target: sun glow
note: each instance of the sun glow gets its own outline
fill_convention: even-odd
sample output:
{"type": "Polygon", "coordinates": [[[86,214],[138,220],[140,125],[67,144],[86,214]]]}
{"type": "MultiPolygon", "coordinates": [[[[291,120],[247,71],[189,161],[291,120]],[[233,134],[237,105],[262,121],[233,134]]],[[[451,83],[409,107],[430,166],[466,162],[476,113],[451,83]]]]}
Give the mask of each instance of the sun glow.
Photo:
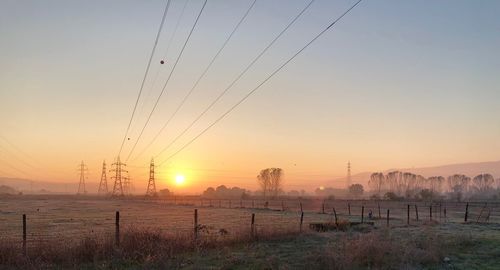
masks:
{"type": "Polygon", "coordinates": [[[179,186],[184,184],[185,182],[185,176],[180,174],[179,174],[175,176],[175,184],[179,186]]]}

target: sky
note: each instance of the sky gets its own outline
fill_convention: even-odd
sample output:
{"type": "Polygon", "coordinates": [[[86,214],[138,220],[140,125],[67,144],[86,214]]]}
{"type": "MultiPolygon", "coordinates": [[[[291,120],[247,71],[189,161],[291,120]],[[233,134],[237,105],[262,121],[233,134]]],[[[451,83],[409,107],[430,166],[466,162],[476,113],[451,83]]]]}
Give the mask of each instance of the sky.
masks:
{"type": "MultiPolygon", "coordinates": [[[[221,184],[257,189],[255,177],[262,168],[281,167],[285,172],[285,189],[312,189],[321,185],[341,187],[344,183],[332,180],[346,175],[347,162],[351,161],[353,173],[399,168],[421,167],[466,162],[500,160],[500,16],[500,1],[382,1],[365,0],[224,119],[175,156],[157,168],[157,186],[181,193],[199,192],[207,187],[221,184]],[[185,175],[185,185],[174,186],[175,175],[185,175]]],[[[77,165],[83,160],[89,168],[88,182],[99,182],[103,159],[110,165],[116,158],[129,121],[161,19],[166,1],[136,1],[0,0],[0,176],[26,178],[37,181],[78,182],[77,165]]],[[[131,179],[138,190],[146,189],[150,159],[160,163],[183,146],[256,86],[354,2],[316,0],[297,21],[196,125],[164,153],[158,155],[245,67],[288,23],[310,0],[258,0],[244,21],[186,103],[155,142],[138,156],[168,119],[250,5],[253,0],[213,1],[208,2],[177,66],[135,150],[126,162],[131,179]]],[[[172,0],[131,129],[121,154],[122,162],[126,158],[167,78],[203,2],[199,0],[172,0]]]]}

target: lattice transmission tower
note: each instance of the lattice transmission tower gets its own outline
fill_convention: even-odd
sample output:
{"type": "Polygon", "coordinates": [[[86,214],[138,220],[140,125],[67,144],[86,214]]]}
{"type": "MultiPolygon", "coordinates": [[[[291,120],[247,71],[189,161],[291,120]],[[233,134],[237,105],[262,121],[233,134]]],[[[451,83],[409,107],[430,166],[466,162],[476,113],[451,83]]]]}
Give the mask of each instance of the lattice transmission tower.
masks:
{"type": "Polygon", "coordinates": [[[107,177],[106,170],[106,163],[104,159],[103,164],[101,178],[100,184],[99,185],[98,194],[101,195],[107,195],[108,193],[107,177]]]}
{"type": "Polygon", "coordinates": [[[150,168],[149,179],[147,189],[146,196],[155,196],[157,195],[156,191],[155,178],[155,167],[153,158],[151,159],[150,168]]]}
{"type": "Polygon", "coordinates": [[[109,171],[115,173],[114,177],[110,177],[115,180],[114,181],[112,196],[124,196],[124,181],[128,181],[126,176],[122,176],[129,171],[127,171],[122,168],[126,166],[127,165],[120,161],[120,157],[118,155],[116,162],[111,165],[115,168],[109,171]]]}
{"type": "Polygon", "coordinates": [[[350,161],[348,161],[347,168],[347,172],[346,183],[348,189],[350,187],[352,183],[351,172],[351,165],[350,161]]]}
{"type": "Polygon", "coordinates": [[[86,194],[87,192],[86,190],[85,181],[87,177],[88,168],[87,167],[84,163],[82,160],[80,165],[78,169],[80,177],[79,182],[78,190],[77,194],[86,194]]]}

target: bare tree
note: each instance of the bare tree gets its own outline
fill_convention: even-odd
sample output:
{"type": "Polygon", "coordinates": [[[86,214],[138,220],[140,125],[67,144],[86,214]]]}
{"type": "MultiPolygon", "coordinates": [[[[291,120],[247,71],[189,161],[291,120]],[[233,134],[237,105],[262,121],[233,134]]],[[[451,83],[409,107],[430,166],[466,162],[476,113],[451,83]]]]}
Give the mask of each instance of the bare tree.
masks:
{"type": "Polygon", "coordinates": [[[469,188],[469,185],[471,181],[471,178],[465,175],[457,174],[450,176],[447,178],[447,182],[449,190],[457,200],[461,200],[463,194],[467,193],[469,188]]]}
{"type": "Polygon", "coordinates": [[[402,173],[398,171],[392,171],[394,172],[389,172],[386,177],[386,181],[388,185],[389,191],[395,193],[399,195],[400,194],[399,185],[400,180],[402,177],[402,173]]]}
{"type": "Polygon", "coordinates": [[[384,187],[385,183],[385,177],[383,173],[379,172],[380,173],[372,173],[368,184],[372,190],[377,192],[377,193],[379,196],[381,192],[384,187]]]}
{"type": "Polygon", "coordinates": [[[279,192],[280,191],[282,187],[283,177],[284,172],[283,171],[281,168],[270,168],[270,174],[269,172],[270,178],[270,189],[271,193],[274,198],[278,196],[279,192]]]}
{"type": "Polygon", "coordinates": [[[263,194],[263,195],[265,198],[270,190],[271,183],[270,185],[270,173],[269,169],[262,169],[257,177],[257,180],[259,185],[262,190],[263,194]]]}
{"type": "Polygon", "coordinates": [[[490,174],[481,174],[476,176],[472,179],[473,187],[474,188],[476,192],[483,193],[490,191],[492,189],[495,182],[494,177],[490,174]]]}
{"type": "Polygon", "coordinates": [[[260,172],[257,178],[258,183],[262,190],[264,197],[270,195],[277,198],[279,192],[282,188],[284,171],[280,168],[268,168],[260,171],[260,172]]]}
{"type": "Polygon", "coordinates": [[[433,176],[429,178],[428,179],[428,187],[432,192],[433,193],[441,193],[442,191],[442,187],[445,180],[445,178],[441,176],[433,176]]]}

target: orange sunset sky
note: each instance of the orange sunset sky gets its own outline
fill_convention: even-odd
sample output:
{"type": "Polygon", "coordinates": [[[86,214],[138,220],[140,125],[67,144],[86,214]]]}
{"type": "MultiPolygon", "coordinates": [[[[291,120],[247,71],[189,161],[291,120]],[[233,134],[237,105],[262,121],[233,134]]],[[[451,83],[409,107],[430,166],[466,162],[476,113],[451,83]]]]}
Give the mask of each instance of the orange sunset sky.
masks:
{"type": "MultiPolygon", "coordinates": [[[[246,18],[196,89],[151,147],[145,148],[168,119],[253,1],[208,1],[162,97],[135,149],[127,159],[204,2],[192,0],[184,6],[184,1],[172,1],[131,127],[121,153],[134,184],[139,191],[146,187],[150,158],[161,164],[157,169],[158,188],[168,188],[180,193],[195,193],[220,184],[257,190],[256,176],[261,168],[280,167],[285,170],[285,189],[311,190],[321,185],[343,187],[345,182],[333,180],[346,176],[347,161],[352,161],[353,173],[464,162],[500,160],[500,25],[498,1],[364,1],[224,119],[171,159],[166,160],[250,91],[326,26],[355,2],[349,1],[315,1],[296,22],[255,64],[213,108],[165,152],[159,153],[215,99],[272,39],[307,5],[310,1],[257,1],[246,18]],[[175,185],[175,175],[185,175],[185,184],[175,185]]],[[[0,177],[23,178],[35,181],[78,183],[77,165],[83,160],[89,168],[88,182],[98,183],[103,159],[110,165],[118,154],[134,105],[165,6],[165,1],[0,1],[0,177]]]]}

